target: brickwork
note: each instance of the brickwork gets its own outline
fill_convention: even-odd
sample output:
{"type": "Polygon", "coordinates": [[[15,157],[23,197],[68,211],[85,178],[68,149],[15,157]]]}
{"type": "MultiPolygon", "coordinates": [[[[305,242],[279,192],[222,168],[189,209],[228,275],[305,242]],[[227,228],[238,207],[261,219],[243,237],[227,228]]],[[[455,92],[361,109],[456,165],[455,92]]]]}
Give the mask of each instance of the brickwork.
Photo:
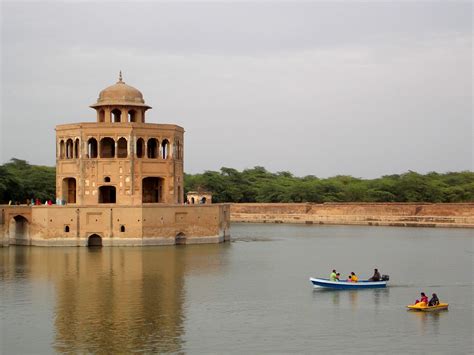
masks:
{"type": "Polygon", "coordinates": [[[316,204],[306,203],[294,204],[288,203],[262,204],[257,203],[253,204],[231,204],[231,221],[236,222],[279,223],[338,224],[384,226],[448,227],[457,227],[474,228],[474,203],[444,204],[402,203],[332,203],[316,204]]]}

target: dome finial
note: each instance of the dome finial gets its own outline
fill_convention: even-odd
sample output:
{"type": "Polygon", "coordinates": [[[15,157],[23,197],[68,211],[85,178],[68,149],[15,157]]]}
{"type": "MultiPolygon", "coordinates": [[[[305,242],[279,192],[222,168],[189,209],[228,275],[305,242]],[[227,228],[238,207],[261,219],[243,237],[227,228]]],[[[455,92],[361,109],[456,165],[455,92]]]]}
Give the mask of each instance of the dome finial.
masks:
{"type": "Polygon", "coordinates": [[[120,69],[119,74],[119,82],[122,82],[122,72],[120,69]]]}

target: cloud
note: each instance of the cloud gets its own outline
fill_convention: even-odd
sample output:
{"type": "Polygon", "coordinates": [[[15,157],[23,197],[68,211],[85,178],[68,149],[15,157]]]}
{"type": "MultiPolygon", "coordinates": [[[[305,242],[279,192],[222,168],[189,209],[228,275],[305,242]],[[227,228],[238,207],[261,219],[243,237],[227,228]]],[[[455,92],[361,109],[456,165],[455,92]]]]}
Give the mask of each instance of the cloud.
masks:
{"type": "Polygon", "coordinates": [[[360,4],[352,6],[321,4],[203,4],[126,4],[116,7],[100,4],[48,5],[34,7],[8,3],[3,26],[2,77],[2,161],[14,156],[45,164],[54,164],[54,128],[56,124],[95,120],[95,113],[87,106],[95,101],[100,90],[116,81],[118,70],[124,70],[124,81],[142,90],[147,103],[154,107],[147,116],[150,122],[177,123],[186,128],[186,171],[195,172],[227,166],[242,168],[262,165],[274,171],[290,170],[297,174],[374,176],[411,169],[423,172],[472,169],[472,36],[467,4],[360,4]]]}

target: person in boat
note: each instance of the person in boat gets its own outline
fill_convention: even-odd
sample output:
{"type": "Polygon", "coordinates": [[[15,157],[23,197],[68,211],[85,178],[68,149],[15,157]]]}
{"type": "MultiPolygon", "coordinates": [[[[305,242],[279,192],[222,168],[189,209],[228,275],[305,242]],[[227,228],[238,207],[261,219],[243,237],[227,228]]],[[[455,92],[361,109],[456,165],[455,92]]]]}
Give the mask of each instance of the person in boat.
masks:
{"type": "Polygon", "coordinates": [[[416,300],[415,303],[416,304],[422,302],[424,302],[427,306],[429,302],[428,299],[428,298],[423,291],[422,293],[421,291],[421,296],[420,300],[416,300]]]}
{"type": "Polygon", "coordinates": [[[428,306],[436,306],[440,304],[438,303],[440,303],[438,298],[435,292],[434,294],[433,292],[431,300],[429,301],[428,306]]]}
{"type": "Polygon", "coordinates": [[[334,281],[340,281],[340,273],[337,273],[336,276],[336,280],[334,281]]]}
{"type": "Polygon", "coordinates": [[[370,277],[368,281],[379,281],[381,280],[381,276],[378,270],[379,269],[374,269],[374,273],[372,277],[371,278],[370,277]]]}
{"type": "Polygon", "coordinates": [[[337,281],[337,274],[335,269],[333,269],[329,279],[331,281],[337,281]]]}
{"type": "Polygon", "coordinates": [[[351,282],[355,282],[359,281],[359,279],[355,273],[353,272],[352,271],[347,280],[347,281],[351,282]]]}

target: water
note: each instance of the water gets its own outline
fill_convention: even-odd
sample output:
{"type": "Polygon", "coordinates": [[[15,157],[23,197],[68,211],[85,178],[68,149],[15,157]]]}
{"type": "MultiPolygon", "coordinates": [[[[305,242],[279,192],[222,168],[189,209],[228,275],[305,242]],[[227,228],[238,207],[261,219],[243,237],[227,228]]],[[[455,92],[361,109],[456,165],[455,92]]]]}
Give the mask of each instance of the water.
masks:
{"type": "Polygon", "coordinates": [[[332,226],[278,225],[232,225],[233,242],[219,245],[112,248],[103,249],[20,247],[0,248],[1,354],[36,354],[56,352],[99,352],[264,353],[440,353],[461,354],[473,352],[473,279],[474,231],[465,229],[433,229],[332,226]],[[314,291],[307,279],[311,276],[327,277],[334,267],[345,277],[352,270],[362,278],[369,276],[375,266],[392,278],[388,289],[352,291],[314,291]],[[450,303],[449,311],[437,313],[411,313],[404,307],[419,296],[420,291],[436,292],[441,300],[450,303]]]}

